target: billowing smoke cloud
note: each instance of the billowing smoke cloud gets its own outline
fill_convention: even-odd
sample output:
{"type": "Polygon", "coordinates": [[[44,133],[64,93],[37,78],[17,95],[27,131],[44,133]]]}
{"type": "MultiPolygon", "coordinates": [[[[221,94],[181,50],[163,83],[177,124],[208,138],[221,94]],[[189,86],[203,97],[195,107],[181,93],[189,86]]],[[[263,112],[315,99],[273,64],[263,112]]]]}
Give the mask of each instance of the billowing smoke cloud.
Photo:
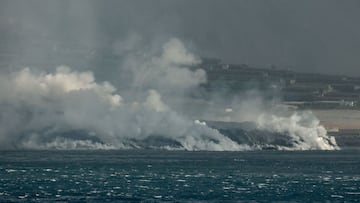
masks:
{"type": "MultiPolygon", "coordinates": [[[[55,73],[36,73],[27,68],[9,75],[2,75],[0,98],[1,107],[0,134],[0,144],[2,149],[25,148],[39,149],[44,148],[113,148],[117,149],[126,148],[140,148],[139,141],[150,139],[160,139],[171,140],[179,149],[194,150],[241,150],[246,148],[200,122],[191,121],[179,115],[163,102],[160,93],[155,88],[166,85],[168,90],[176,88],[182,90],[196,86],[206,80],[205,72],[201,70],[192,71],[185,67],[198,62],[195,57],[188,53],[182,43],[176,39],[172,39],[164,44],[162,53],[158,56],[151,57],[148,62],[141,60],[141,64],[133,64],[129,69],[134,71],[133,89],[146,92],[145,97],[138,100],[129,102],[116,93],[117,89],[108,82],[98,83],[91,72],[83,72],[73,71],[67,67],[58,67],[55,73]],[[70,131],[74,132],[70,137],[58,136],[70,131]],[[81,136],[86,139],[79,139],[75,132],[80,130],[82,131],[81,136]]],[[[161,148],[172,148],[166,144],[161,148]]]]}
{"type": "MultiPolygon", "coordinates": [[[[138,37],[130,37],[130,41],[119,43],[124,49],[117,49],[124,60],[122,65],[119,69],[121,75],[129,77],[124,81],[117,82],[125,87],[117,88],[109,82],[98,82],[91,71],[77,71],[65,66],[60,66],[53,72],[47,72],[25,68],[21,70],[0,76],[0,149],[124,149],[143,148],[226,151],[260,149],[269,144],[265,142],[256,146],[246,143],[222,134],[218,130],[208,127],[205,122],[191,119],[187,116],[191,108],[181,110],[172,100],[187,100],[187,93],[206,82],[206,74],[204,70],[194,68],[201,61],[186,49],[184,44],[178,39],[172,38],[159,47],[147,47],[140,44],[138,37]]],[[[298,150],[317,149],[336,149],[336,143],[326,136],[326,130],[318,123],[317,119],[306,114],[295,114],[291,116],[279,116],[267,110],[263,103],[261,98],[247,96],[238,103],[234,101],[232,105],[237,116],[229,119],[242,119],[256,123],[258,130],[263,130],[269,133],[279,133],[289,137],[290,146],[285,147],[279,146],[278,149],[298,150]]]]}
{"type": "Polygon", "coordinates": [[[162,46],[160,56],[153,57],[157,51],[149,50],[140,50],[136,49],[127,54],[122,69],[132,76],[131,89],[141,90],[152,89],[156,89],[162,93],[166,93],[170,91],[174,93],[173,91],[185,91],[191,88],[197,87],[198,85],[206,82],[206,75],[205,71],[201,69],[197,69],[192,71],[186,67],[198,64],[200,60],[192,54],[187,51],[183,43],[178,39],[172,38],[162,46]]]}

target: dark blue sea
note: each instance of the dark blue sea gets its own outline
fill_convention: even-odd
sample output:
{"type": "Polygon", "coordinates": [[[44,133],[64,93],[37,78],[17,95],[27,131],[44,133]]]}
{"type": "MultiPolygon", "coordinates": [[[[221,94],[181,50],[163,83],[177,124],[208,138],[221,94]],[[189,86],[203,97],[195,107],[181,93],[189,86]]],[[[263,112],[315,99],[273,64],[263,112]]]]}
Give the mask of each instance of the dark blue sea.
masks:
{"type": "Polygon", "coordinates": [[[353,202],[360,201],[360,150],[322,151],[264,151],[230,152],[197,152],[175,151],[87,151],[0,151],[0,202],[150,202],[318,202],[353,202]]]}

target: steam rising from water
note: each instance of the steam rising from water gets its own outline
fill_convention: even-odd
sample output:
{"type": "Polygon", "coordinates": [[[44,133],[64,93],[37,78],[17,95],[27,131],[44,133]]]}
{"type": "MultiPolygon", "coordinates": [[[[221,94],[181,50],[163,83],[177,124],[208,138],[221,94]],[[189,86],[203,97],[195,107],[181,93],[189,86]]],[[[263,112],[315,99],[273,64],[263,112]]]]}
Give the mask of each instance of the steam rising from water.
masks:
{"type": "Polygon", "coordinates": [[[184,149],[191,150],[241,150],[242,146],[235,143],[228,138],[220,134],[217,130],[211,129],[204,125],[187,120],[170,110],[168,106],[162,102],[161,97],[156,90],[149,90],[147,96],[144,100],[130,103],[123,102],[121,96],[114,93],[116,89],[110,84],[105,82],[101,84],[95,83],[93,75],[89,72],[80,72],[72,71],[66,67],[59,67],[54,74],[48,74],[42,73],[35,75],[27,68],[13,75],[5,84],[12,90],[7,94],[2,94],[2,102],[6,104],[2,118],[2,124],[1,143],[3,148],[15,147],[38,148],[46,148],[50,147],[61,148],[85,148],[89,147],[104,148],[127,148],[136,147],[136,140],[141,140],[153,135],[167,135],[169,139],[179,142],[184,149]],[[99,143],[93,143],[89,141],[71,141],[67,139],[52,136],[56,133],[71,129],[85,129],[90,131],[89,137],[96,136],[99,143]]]}
{"type": "Polygon", "coordinates": [[[306,150],[313,149],[330,150],[339,149],[334,138],[332,137],[328,137],[327,134],[326,129],[320,124],[318,119],[310,112],[300,112],[302,113],[295,112],[289,117],[278,116],[274,115],[262,114],[258,119],[258,128],[277,133],[281,133],[285,134],[290,137],[291,143],[293,144],[292,148],[278,146],[279,149],[289,149],[306,150]]]}
{"type": "MultiPolygon", "coordinates": [[[[132,92],[138,96],[129,98],[121,96],[116,88],[108,82],[99,83],[95,79],[93,73],[88,71],[82,72],[76,71],[64,66],[58,67],[54,73],[36,72],[28,68],[6,75],[0,75],[0,149],[108,149],[149,148],[228,151],[252,149],[249,145],[237,142],[209,127],[204,123],[192,120],[176,112],[163,101],[162,94],[168,95],[171,91],[175,96],[206,82],[206,74],[202,69],[191,70],[186,67],[199,63],[198,59],[186,50],[184,45],[177,39],[172,39],[163,46],[160,54],[154,56],[135,54],[128,58],[125,65],[131,73],[131,84],[126,95],[132,92]]],[[[285,117],[263,116],[259,118],[258,123],[259,129],[265,129],[269,131],[288,133],[295,144],[295,147],[282,149],[335,149],[336,145],[326,135],[326,130],[317,122],[316,118],[309,117],[308,114],[295,114],[289,118],[285,117]]]]}

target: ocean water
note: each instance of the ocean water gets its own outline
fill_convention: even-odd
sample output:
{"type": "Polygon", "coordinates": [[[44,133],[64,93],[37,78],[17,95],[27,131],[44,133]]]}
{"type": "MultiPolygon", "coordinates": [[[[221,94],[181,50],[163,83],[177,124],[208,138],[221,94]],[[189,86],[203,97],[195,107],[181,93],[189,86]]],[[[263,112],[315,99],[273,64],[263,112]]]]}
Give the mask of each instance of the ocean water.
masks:
{"type": "Polygon", "coordinates": [[[152,202],[268,202],[272,201],[311,202],[353,202],[360,201],[360,150],[322,151],[264,151],[230,152],[205,152],[128,150],[130,151],[87,151],[0,151],[0,202],[152,202]]]}

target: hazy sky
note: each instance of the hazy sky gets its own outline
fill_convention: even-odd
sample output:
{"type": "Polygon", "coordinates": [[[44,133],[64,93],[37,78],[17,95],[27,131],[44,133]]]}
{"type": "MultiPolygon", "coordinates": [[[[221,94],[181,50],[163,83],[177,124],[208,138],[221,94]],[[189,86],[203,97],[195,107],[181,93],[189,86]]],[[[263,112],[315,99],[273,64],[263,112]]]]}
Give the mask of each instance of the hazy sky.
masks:
{"type": "MultiPolygon", "coordinates": [[[[100,47],[104,51],[118,41],[134,33],[149,41],[173,37],[179,38],[191,47],[192,51],[201,56],[217,57],[228,63],[244,63],[260,67],[268,67],[272,64],[285,68],[299,71],[349,74],[360,76],[360,1],[356,0],[337,1],[333,0],[227,0],[174,0],[80,1],[29,1],[4,0],[0,2],[0,32],[3,39],[19,34],[24,39],[20,42],[28,45],[31,38],[35,37],[40,39],[55,40],[83,45],[100,47]]],[[[7,43],[5,49],[11,49],[12,44],[7,43]]]]}

